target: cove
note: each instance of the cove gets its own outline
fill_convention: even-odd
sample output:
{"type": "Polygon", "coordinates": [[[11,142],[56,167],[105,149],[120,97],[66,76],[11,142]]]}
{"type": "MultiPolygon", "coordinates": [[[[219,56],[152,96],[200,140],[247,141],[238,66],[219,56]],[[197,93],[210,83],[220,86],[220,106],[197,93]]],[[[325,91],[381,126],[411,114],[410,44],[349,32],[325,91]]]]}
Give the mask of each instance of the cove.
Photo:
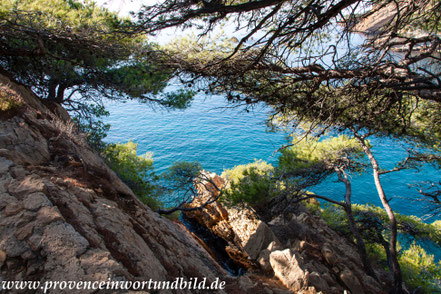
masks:
{"type": "MultiPolygon", "coordinates": [[[[184,110],[167,111],[134,101],[128,101],[124,103],[107,101],[105,105],[110,114],[104,121],[112,125],[105,142],[119,143],[132,140],[138,144],[138,154],[153,152],[154,166],[158,173],[163,172],[176,161],[199,161],[204,169],[220,174],[224,170],[259,159],[275,164],[279,155],[274,153],[279,147],[288,142],[286,134],[280,133],[269,133],[265,124],[269,109],[261,105],[247,113],[242,107],[232,107],[223,97],[198,94],[190,107],[184,110]]],[[[412,186],[428,180],[440,180],[439,171],[429,166],[424,166],[420,172],[413,170],[404,170],[382,176],[382,182],[388,197],[393,197],[391,204],[393,209],[402,214],[424,217],[425,213],[424,204],[410,201],[419,196],[416,187],[412,186]]],[[[406,144],[387,138],[372,138],[371,142],[373,146],[373,151],[383,169],[391,168],[406,156],[406,144]]],[[[353,203],[364,204],[370,203],[381,206],[369,169],[364,175],[352,175],[353,203]]],[[[332,178],[311,189],[315,193],[325,195],[338,200],[343,199],[344,185],[332,178]]],[[[440,217],[427,219],[429,223],[434,221],[440,217]]],[[[165,204],[172,202],[164,199],[165,204]]]]}

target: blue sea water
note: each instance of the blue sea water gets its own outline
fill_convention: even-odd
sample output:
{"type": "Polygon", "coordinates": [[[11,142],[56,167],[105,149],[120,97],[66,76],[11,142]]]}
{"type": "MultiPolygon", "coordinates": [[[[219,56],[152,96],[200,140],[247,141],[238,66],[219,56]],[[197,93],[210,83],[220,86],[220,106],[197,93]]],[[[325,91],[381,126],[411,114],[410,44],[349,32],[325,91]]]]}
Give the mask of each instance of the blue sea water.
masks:
{"type": "Polygon", "coordinates": [[[142,153],[149,151],[153,152],[155,169],[159,172],[163,172],[176,161],[197,161],[201,163],[204,169],[218,173],[237,165],[251,162],[255,159],[263,159],[273,163],[277,161],[277,157],[273,152],[285,142],[286,135],[266,132],[265,120],[268,112],[262,107],[258,107],[254,111],[246,112],[243,108],[239,108],[226,104],[223,98],[218,96],[197,96],[190,107],[184,110],[177,110],[169,111],[159,108],[153,109],[148,105],[132,101],[124,103],[108,102],[105,108],[110,111],[110,115],[104,122],[112,124],[106,142],[125,142],[130,139],[139,144],[137,152],[142,153]]]}
{"type": "MultiPolygon", "coordinates": [[[[277,165],[278,154],[274,151],[288,142],[286,134],[268,132],[265,122],[268,116],[268,108],[261,106],[247,113],[243,108],[228,105],[223,97],[198,95],[188,109],[169,111],[134,101],[120,102],[106,102],[106,107],[110,114],[104,121],[112,125],[105,142],[120,143],[132,140],[138,144],[138,154],[153,152],[155,170],[159,173],[163,172],[176,161],[198,161],[207,170],[220,174],[224,169],[228,169],[240,164],[247,164],[258,158],[277,165]]],[[[423,204],[409,200],[418,196],[416,188],[409,186],[428,180],[440,180],[440,172],[426,165],[421,172],[413,170],[406,170],[382,176],[382,182],[388,198],[392,198],[391,205],[394,210],[402,214],[424,217],[426,211],[423,204]]],[[[402,143],[389,139],[373,138],[371,142],[373,146],[373,151],[382,168],[391,168],[406,156],[406,146],[402,143]]],[[[381,205],[376,191],[371,172],[361,175],[352,175],[352,203],[381,205]]],[[[328,196],[337,200],[343,200],[344,186],[333,178],[309,190],[318,194],[328,196]]],[[[437,260],[441,260],[441,250],[428,244],[422,244],[437,260]]],[[[438,218],[425,219],[429,223],[434,222],[438,218]]]]}
{"type": "MultiPolygon", "coordinates": [[[[268,109],[262,106],[248,112],[241,108],[226,103],[223,97],[197,95],[190,108],[183,110],[175,110],[169,111],[134,101],[120,102],[107,102],[106,107],[110,114],[104,122],[112,124],[106,142],[118,143],[132,140],[138,144],[138,153],[153,152],[154,166],[158,173],[163,172],[176,161],[199,161],[204,169],[220,174],[224,170],[259,159],[276,164],[278,156],[274,151],[288,142],[286,134],[268,132],[265,122],[268,116],[268,109]]],[[[424,217],[426,211],[421,203],[412,202],[418,195],[416,188],[411,186],[429,180],[440,180],[439,171],[427,165],[419,172],[415,170],[405,170],[388,174],[382,176],[382,182],[388,198],[393,198],[390,205],[399,213],[424,217]]],[[[386,138],[372,138],[371,142],[373,146],[373,151],[382,169],[391,168],[406,156],[406,146],[402,143],[386,138]]],[[[381,205],[373,181],[372,174],[368,171],[365,175],[352,175],[353,203],[381,205]]],[[[345,187],[334,178],[310,190],[342,201],[345,187]]],[[[440,217],[428,219],[428,222],[432,222],[440,217]]]]}

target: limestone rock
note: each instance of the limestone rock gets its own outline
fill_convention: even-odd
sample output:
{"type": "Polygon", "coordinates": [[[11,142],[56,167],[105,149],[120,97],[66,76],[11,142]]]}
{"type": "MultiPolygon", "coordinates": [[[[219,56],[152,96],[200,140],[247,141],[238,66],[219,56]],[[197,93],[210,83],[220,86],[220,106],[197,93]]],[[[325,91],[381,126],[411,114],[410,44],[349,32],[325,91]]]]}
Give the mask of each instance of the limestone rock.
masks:
{"type": "Polygon", "coordinates": [[[337,262],[337,259],[330,246],[328,245],[330,244],[324,244],[321,249],[321,252],[327,262],[330,266],[334,266],[337,262]]]}
{"type": "Polygon", "coordinates": [[[40,192],[35,192],[37,193],[32,193],[27,195],[24,200],[24,208],[30,210],[35,211],[42,207],[47,206],[52,206],[52,205],[48,198],[44,194],[40,192]]]}
{"type": "Polygon", "coordinates": [[[379,10],[375,13],[369,16],[355,26],[353,30],[360,32],[364,32],[368,34],[372,34],[377,33],[394,18],[395,14],[396,7],[393,5],[387,5],[379,10]]]}
{"type": "MultiPolygon", "coordinates": [[[[409,7],[415,5],[413,1],[409,0],[400,1],[399,6],[392,2],[386,5],[374,5],[372,9],[374,12],[363,18],[352,27],[352,31],[366,34],[367,38],[373,38],[375,44],[381,45],[386,41],[392,43],[398,44],[406,40],[405,37],[394,37],[389,35],[388,33],[390,22],[397,18],[397,14],[404,13],[409,7]],[[387,38],[392,37],[390,40],[387,38]]],[[[417,27],[412,27],[411,31],[407,28],[399,30],[398,35],[414,38],[421,38],[426,37],[430,34],[417,27]]],[[[406,44],[404,45],[396,45],[392,46],[391,50],[396,51],[402,51],[406,52],[410,49],[414,51],[418,51],[424,48],[424,46],[415,46],[414,43],[412,48],[408,47],[412,44],[406,44]]],[[[426,9],[426,6],[419,9],[426,9]]],[[[403,70],[402,75],[406,74],[403,70]]],[[[429,6],[433,4],[425,4],[429,6]]],[[[400,74],[400,71],[396,72],[400,74]]]]}
{"type": "Polygon", "coordinates": [[[350,289],[351,293],[357,293],[363,294],[365,293],[359,281],[350,270],[346,269],[344,269],[340,274],[340,278],[349,289],[350,289]]]}
{"type": "Polygon", "coordinates": [[[257,260],[257,261],[264,272],[271,273],[273,272],[270,262],[269,262],[271,251],[267,249],[265,249],[261,251],[257,260]]]}
{"type": "Polygon", "coordinates": [[[280,242],[268,226],[267,224],[259,220],[253,212],[248,207],[243,207],[238,209],[234,208],[228,209],[229,216],[228,220],[235,234],[238,238],[245,251],[253,261],[257,259],[261,251],[267,248],[270,243],[280,244],[280,242]]]}
{"type": "Polygon", "coordinates": [[[4,263],[6,259],[6,255],[5,251],[1,250],[0,251],[0,267],[3,266],[4,263]]]}
{"type": "Polygon", "coordinates": [[[274,271],[276,277],[277,277],[289,288],[295,291],[298,291],[304,287],[306,283],[307,273],[304,272],[300,266],[299,259],[302,259],[297,253],[288,248],[282,251],[275,251],[270,254],[270,263],[274,271]]]}
{"type": "MultiPolygon", "coordinates": [[[[184,213],[187,217],[195,220],[206,227],[214,234],[228,242],[226,250],[230,257],[237,263],[247,268],[252,267],[262,261],[261,265],[270,272],[268,256],[265,256],[266,260],[262,260],[261,252],[267,248],[269,244],[273,243],[273,246],[280,245],[280,242],[265,222],[262,222],[252,210],[244,205],[240,207],[230,207],[226,208],[217,201],[208,205],[205,209],[187,212],[184,213]]],[[[192,207],[197,207],[204,203],[209,199],[216,196],[217,189],[210,188],[211,184],[209,182],[197,186],[199,197],[187,206],[192,207]]],[[[224,185],[225,181],[220,177],[213,173],[208,173],[204,171],[206,177],[211,179],[221,189],[224,185]]]]}
{"type": "Polygon", "coordinates": [[[0,175],[2,175],[6,173],[13,164],[13,162],[3,157],[0,157],[0,175]]]}

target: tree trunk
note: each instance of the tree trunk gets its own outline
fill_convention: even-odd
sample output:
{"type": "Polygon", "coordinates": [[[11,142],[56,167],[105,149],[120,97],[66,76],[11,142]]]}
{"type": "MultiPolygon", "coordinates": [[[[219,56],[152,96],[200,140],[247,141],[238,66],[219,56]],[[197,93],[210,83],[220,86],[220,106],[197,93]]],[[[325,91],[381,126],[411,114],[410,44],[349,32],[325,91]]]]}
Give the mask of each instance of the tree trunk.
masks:
{"type": "Polygon", "coordinates": [[[47,99],[56,103],[60,104],[64,102],[64,94],[67,87],[65,84],[60,83],[56,80],[51,79],[49,82],[48,87],[48,94],[47,99]]]}
{"type": "Polygon", "coordinates": [[[381,245],[385,249],[386,255],[387,260],[389,269],[392,271],[393,271],[393,265],[392,261],[389,247],[390,245],[384,238],[381,231],[377,231],[377,237],[381,245]]]}
{"type": "Polygon", "coordinates": [[[63,84],[59,84],[58,87],[57,91],[57,95],[55,101],[56,102],[60,104],[62,104],[64,101],[64,94],[67,87],[63,84]]]}
{"type": "Polygon", "coordinates": [[[56,92],[57,82],[55,82],[52,78],[49,82],[48,87],[48,92],[47,99],[51,101],[55,101],[56,97],[56,92]]]}
{"type": "Polygon", "coordinates": [[[404,293],[402,287],[402,279],[400,267],[398,261],[397,251],[396,247],[397,239],[397,224],[396,219],[387,199],[380,180],[379,167],[378,163],[371,151],[365,140],[358,135],[354,134],[359,141],[372,166],[375,185],[380,199],[385,210],[386,210],[390,223],[390,231],[391,236],[390,241],[390,259],[391,257],[393,275],[394,277],[393,294],[399,294],[404,293]]]}
{"type": "Polygon", "coordinates": [[[345,199],[345,204],[344,208],[347,216],[350,229],[352,233],[356,240],[357,248],[359,254],[363,264],[365,270],[368,275],[372,277],[378,281],[378,278],[373,270],[367,254],[366,249],[365,243],[358,228],[357,228],[355,220],[353,216],[351,204],[351,195],[352,193],[351,184],[344,170],[336,169],[339,180],[343,182],[346,188],[345,199]]]}

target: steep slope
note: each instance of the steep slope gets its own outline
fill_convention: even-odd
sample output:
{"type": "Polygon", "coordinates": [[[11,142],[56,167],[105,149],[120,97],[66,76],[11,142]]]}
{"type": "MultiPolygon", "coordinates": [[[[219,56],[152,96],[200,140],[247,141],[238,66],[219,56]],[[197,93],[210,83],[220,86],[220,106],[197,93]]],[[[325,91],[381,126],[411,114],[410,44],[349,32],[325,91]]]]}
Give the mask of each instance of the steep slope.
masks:
{"type": "MultiPolygon", "coordinates": [[[[232,259],[245,266],[270,276],[274,275],[287,287],[295,293],[321,293],[332,294],[347,293],[358,294],[369,293],[374,294],[387,293],[391,284],[390,275],[380,267],[375,266],[376,275],[380,281],[368,276],[365,272],[359,255],[354,244],[330,228],[319,215],[313,215],[303,204],[280,201],[265,205],[265,212],[272,217],[270,221],[264,222],[258,212],[245,204],[230,206],[217,202],[210,204],[203,210],[184,212],[187,218],[193,219],[207,228],[215,235],[225,240],[227,244],[225,249],[232,259]]],[[[212,181],[197,186],[199,198],[188,206],[198,206],[210,199],[213,189],[211,183],[215,183],[218,188],[223,187],[226,181],[214,173],[205,175],[212,181]]]]}
{"type": "MultiPolygon", "coordinates": [[[[1,75],[0,80],[1,102],[8,106],[0,111],[0,281],[13,280],[60,281],[118,280],[145,281],[152,279],[158,281],[168,280],[172,281],[177,277],[188,278],[192,277],[207,278],[207,284],[218,277],[226,282],[226,290],[215,293],[273,293],[263,291],[264,287],[257,282],[250,283],[248,278],[235,279],[230,277],[210,256],[182,225],[174,223],[156,214],[137,200],[132,192],[85,142],[81,135],[76,132],[74,124],[64,109],[54,104],[44,104],[31,91],[1,75]]],[[[86,293],[95,291],[55,290],[51,293],[86,293]]],[[[198,293],[198,290],[179,290],[172,293],[198,293]]]]}

